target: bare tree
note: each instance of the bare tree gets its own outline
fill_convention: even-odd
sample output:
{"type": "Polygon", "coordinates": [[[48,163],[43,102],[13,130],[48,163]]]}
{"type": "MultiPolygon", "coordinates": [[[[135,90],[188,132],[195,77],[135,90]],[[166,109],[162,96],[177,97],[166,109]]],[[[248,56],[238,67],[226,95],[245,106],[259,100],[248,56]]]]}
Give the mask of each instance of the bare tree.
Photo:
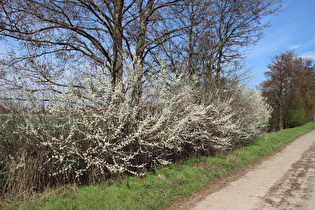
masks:
{"type": "Polygon", "coordinates": [[[124,75],[124,64],[125,60],[133,63],[134,84],[131,95],[135,104],[141,102],[142,92],[142,85],[147,74],[152,74],[152,63],[159,63],[163,56],[170,70],[175,71],[181,68],[189,73],[191,79],[194,75],[199,77],[206,90],[218,87],[222,77],[226,75],[228,66],[242,58],[241,49],[258,41],[262,35],[262,31],[266,25],[261,22],[262,17],[276,13],[279,8],[278,4],[280,0],[221,0],[217,1],[207,0],[131,0],[127,1],[79,0],[72,1],[38,0],[19,0],[15,1],[0,1],[0,36],[19,41],[20,50],[9,54],[2,62],[2,68],[7,76],[3,81],[12,87],[20,88],[27,78],[29,89],[37,90],[49,87],[53,91],[57,92],[71,84],[82,97],[86,86],[92,89],[96,86],[91,82],[87,83],[81,79],[91,74],[96,78],[100,73],[104,76],[110,77],[113,89],[122,82],[124,75]],[[23,77],[23,81],[16,81],[18,77],[23,77]],[[91,68],[87,74],[85,68],[91,68]]]}
{"type": "MultiPolygon", "coordinates": [[[[23,47],[18,56],[12,57],[10,64],[14,64],[18,61],[24,61],[28,64],[32,64],[35,60],[39,60],[44,64],[47,57],[51,56],[55,59],[68,64],[73,59],[77,64],[81,61],[86,60],[95,65],[104,67],[110,71],[113,85],[119,82],[122,76],[122,42],[121,17],[123,12],[121,2],[117,1],[101,4],[101,2],[91,1],[40,1],[22,0],[20,1],[1,1],[1,35],[21,41],[23,47]]],[[[44,73],[38,72],[41,77],[41,81],[63,86],[63,83],[59,83],[48,76],[52,69],[44,73]]]]}
{"type": "Polygon", "coordinates": [[[138,87],[135,96],[137,102],[141,96],[141,85],[143,72],[143,64],[145,57],[174,33],[184,29],[184,25],[176,26],[167,18],[175,18],[168,8],[181,3],[180,0],[169,0],[161,1],[157,0],[107,1],[98,0],[52,1],[19,0],[17,1],[1,1],[0,36],[20,41],[21,48],[19,53],[10,57],[5,64],[17,70],[21,67],[15,64],[23,62],[24,70],[33,68],[36,62],[46,67],[45,71],[41,70],[32,72],[38,78],[38,82],[61,87],[65,86],[65,82],[52,73],[58,69],[61,77],[73,75],[72,81],[77,80],[76,88],[84,88],[77,75],[82,75],[82,64],[100,67],[103,73],[110,76],[114,87],[123,80],[123,70],[124,54],[130,60],[134,62],[134,69],[138,74],[138,87]],[[67,72],[66,69],[71,69],[71,73],[67,72]],[[168,28],[162,26],[168,24],[168,28]]]}
{"type": "Polygon", "coordinates": [[[183,57],[182,62],[186,63],[186,69],[192,74],[201,73],[204,81],[209,86],[218,86],[220,82],[220,78],[227,74],[227,68],[231,67],[231,64],[236,63],[246,56],[241,52],[244,47],[254,44],[263,37],[263,29],[269,25],[261,21],[266,16],[274,14],[279,11],[280,6],[280,1],[274,0],[242,0],[238,1],[230,0],[220,0],[216,1],[204,0],[198,1],[186,1],[185,7],[181,20],[182,22],[190,25],[190,27],[184,30],[180,43],[175,47],[176,43],[172,43],[174,51],[171,54],[169,49],[168,58],[177,57],[172,54],[178,52],[178,48],[182,49],[180,53],[183,57]]]}

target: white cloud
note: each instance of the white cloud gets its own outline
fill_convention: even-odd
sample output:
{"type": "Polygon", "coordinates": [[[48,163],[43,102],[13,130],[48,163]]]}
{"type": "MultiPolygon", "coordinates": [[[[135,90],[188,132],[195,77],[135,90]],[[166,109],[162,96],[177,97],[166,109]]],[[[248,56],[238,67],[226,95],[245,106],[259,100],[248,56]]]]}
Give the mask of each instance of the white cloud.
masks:
{"type": "Polygon", "coordinates": [[[292,45],[287,48],[289,50],[294,50],[300,47],[302,45],[292,45]]]}
{"type": "Polygon", "coordinates": [[[305,58],[309,58],[315,60],[315,51],[311,52],[301,53],[300,56],[305,58]]]}

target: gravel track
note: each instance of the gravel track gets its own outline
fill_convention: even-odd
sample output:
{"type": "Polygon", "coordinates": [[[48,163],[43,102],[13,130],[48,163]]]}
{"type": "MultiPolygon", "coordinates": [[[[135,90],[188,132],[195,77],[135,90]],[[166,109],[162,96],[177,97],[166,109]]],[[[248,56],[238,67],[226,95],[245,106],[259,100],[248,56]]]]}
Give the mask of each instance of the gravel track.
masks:
{"type": "Polygon", "coordinates": [[[275,152],[237,173],[225,178],[203,190],[196,193],[193,196],[186,198],[170,207],[169,209],[193,209],[197,210],[206,209],[224,210],[225,209],[241,210],[250,209],[315,209],[315,130],[314,130],[300,137],[281,149],[275,152]]]}

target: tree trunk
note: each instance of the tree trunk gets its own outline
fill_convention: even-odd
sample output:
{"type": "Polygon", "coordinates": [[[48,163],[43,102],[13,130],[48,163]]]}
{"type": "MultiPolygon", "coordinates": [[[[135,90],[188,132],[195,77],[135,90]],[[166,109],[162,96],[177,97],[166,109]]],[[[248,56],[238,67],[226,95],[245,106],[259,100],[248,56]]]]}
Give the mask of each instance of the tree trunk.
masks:
{"type": "Polygon", "coordinates": [[[193,60],[193,54],[194,50],[193,43],[193,29],[191,26],[189,29],[189,46],[188,63],[188,70],[190,77],[191,80],[195,74],[195,69],[194,69],[192,64],[193,60]]]}
{"type": "Polygon", "coordinates": [[[142,93],[142,74],[143,66],[142,62],[140,58],[136,57],[136,59],[134,62],[134,70],[133,85],[132,102],[133,105],[139,105],[141,101],[142,93]]]}
{"type": "Polygon", "coordinates": [[[145,41],[147,28],[148,20],[151,15],[152,10],[154,2],[154,0],[149,0],[143,12],[141,7],[140,10],[140,15],[141,13],[137,40],[136,55],[134,61],[134,72],[135,70],[134,79],[134,88],[132,96],[133,98],[133,105],[137,105],[140,104],[142,95],[142,81],[143,61],[144,57],[143,56],[145,48],[145,41]]]}
{"type": "Polygon", "coordinates": [[[122,14],[124,2],[123,0],[116,0],[118,1],[113,1],[114,3],[114,7],[113,28],[113,60],[111,68],[111,73],[112,85],[114,89],[118,84],[122,84],[123,74],[123,58],[122,43],[123,37],[122,18],[122,14]]]}
{"type": "Polygon", "coordinates": [[[283,107],[282,96],[281,97],[282,93],[281,93],[280,97],[278,98],[280,98],[279,103],[279,130],[283,130],[284,129],[284,125],[283,112],[283,107]]]}

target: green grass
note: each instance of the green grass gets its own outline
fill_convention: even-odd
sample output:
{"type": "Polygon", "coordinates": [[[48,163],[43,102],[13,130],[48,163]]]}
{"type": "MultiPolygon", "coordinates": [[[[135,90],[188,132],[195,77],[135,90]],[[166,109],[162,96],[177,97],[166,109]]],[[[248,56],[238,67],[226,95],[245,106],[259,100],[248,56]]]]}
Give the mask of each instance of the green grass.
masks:
{"type": "Polygon", "coordinates": [[[315,122],[303,126],[274,133],[269,134],[255,139],[248,145],[213,157],[190,158],[184,161],[164,167],[160,167],[149,172],[145,178],[131,177],[125,177],[96,184],[92,186],[81,186],[74,188],[67,188],[63,190],[48,190],[32,201],[21,199],[5,206],[8,208],[37,209],[162,209],[177,201],[181,198],[188,196],[214,182],[218,179],[226,176],[240,169],[245,167],[311,130],[315,129],[315,122]],[[112,182],[116,183],[109,186],[108,182],[112,182]]]}

